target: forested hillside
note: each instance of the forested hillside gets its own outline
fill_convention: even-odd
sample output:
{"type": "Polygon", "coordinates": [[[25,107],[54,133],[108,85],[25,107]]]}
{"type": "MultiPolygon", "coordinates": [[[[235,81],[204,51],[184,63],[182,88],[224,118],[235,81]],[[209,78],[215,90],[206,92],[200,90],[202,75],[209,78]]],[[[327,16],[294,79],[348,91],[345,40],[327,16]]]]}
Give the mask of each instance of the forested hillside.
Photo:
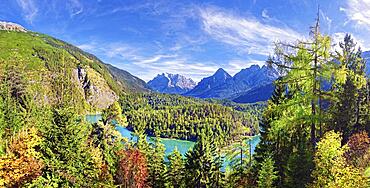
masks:
{"type": "Polygon", "coordinates": [[[221,145],[232,142],[234,136],[240,134],[254,135],[258,133],[258,111],[262,111],[262,107],[257,106],[256,108],[251,107],[243,112],[235,110],[237,108],[227,107],[216,102],[212,103],[197,99],[175,95],[153,94],[143,94],[141,95],[131,95],[120,98],[121,105],[124,112],[124,115],[127,119],[127,127],[132,130],[153,136],[154,135],[167,138],[175,138],[195,141],[199,139],[202,129],[209,127],[213,130],[214,139],[221,145]],[[243,127],[248,128],[249,132],[239,132],[243,127]]]}
{"type": "MultiPolygon", "coordinates": [[[[192,186],[196,182],[191,175],[195,165],[201,165],[202,171],[221,177],[222,158],[212,159],[217,156],[221,157],[220,148],[254,134],[258,133],[258,118],[264,105],[238,105],[231,102],[207,101],[174,95],[146,94],[137,92],[146,91],[145,84],[131,75],[104,64],[94,56],[64,42],[45,35],[28,31],[0,31],[1,67],[0,83],[0,186],[7,187],[125,187],[177,187],[185,183],[185,178],[189,179],[187,185],[192,186]],[[164,149],[160,137],[199,141],[191,152],[186,155],[189,161],[185,163],[184,157],[175,150],[171,156],[164,156],[164,149]],[[115,128],[117,123],[132,130],[139,139],[135,141],[130,141],[122,136],[115,128]],[[102,120],[92,124],[85,121],[84,115],[95,111],[101,112],[102,120]],[[146,136],[159,136],[154,142],[147,142],[146,136]],[[201,159],[200,158],[204,153],[209,157],[201,159]],[[188,172],[184,173],[185,168],[188,172]]],[[[222,155],[226,155],[225,148],[222,155]]]]}
{"type": "Polygon", "coordinates": [[[108,106],[118,99],[120,94],[137,90],[141,91],[144,89],[130,83],[128,80],[136,79],[130,75],[123,79],[112,75],[103,63],[94,56],[64,42],[42,34],[31,32],[20,32],[4,31],[0,30],[0,47],[1,51],[0,56],[2,76],[10,77],[20,84],[21,89],[28,93],[32,93],[32,95],[40,104],[51,104],[56,103],[59,97],[60,90],[70,90],[76,97],[76,104],[81,110],[90,111],[100,110],[108,106]],[[70,89],[59,87],[60,82],[69,82],[68,86],[70,89]]]}

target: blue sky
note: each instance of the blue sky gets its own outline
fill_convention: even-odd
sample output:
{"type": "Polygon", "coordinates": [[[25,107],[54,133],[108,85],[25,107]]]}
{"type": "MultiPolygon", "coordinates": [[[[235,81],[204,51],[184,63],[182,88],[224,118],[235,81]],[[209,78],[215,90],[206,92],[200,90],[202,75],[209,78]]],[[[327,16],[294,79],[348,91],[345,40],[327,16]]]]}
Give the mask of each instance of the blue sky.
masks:
{"type": "Polygon", "coordinates": [[[197,81],[204,77],[213,74],[220,66],[233,75],[241,69],[246,68],[253,64],[263,64],[269,54],[273,54],[273,42],[277,40],[288,42],[292,42],[308,36],[309,28],[315,21],[318,3],[320,1],[320,15],[322,31],[332,37],[334,42],[338,42],[346,32],[352,33],[355,38],[365,51],[370,48],[370,0],[216,0],[212,1],[188,0],[154,0],[150,1],[128,0],[0,0],[0,20],[18,23],[31,30],[47,34],[66,41],[94,54],[105,62],[126,70],[147,81],[162,72],[177,73],[190,77],[197,81]]]}

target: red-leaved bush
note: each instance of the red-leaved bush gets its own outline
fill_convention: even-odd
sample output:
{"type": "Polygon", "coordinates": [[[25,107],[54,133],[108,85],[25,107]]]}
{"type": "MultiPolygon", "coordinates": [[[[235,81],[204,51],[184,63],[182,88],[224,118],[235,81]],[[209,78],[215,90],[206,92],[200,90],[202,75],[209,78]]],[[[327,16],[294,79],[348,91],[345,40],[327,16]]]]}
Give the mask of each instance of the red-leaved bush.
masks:
{"type": "Polygon", "coordinates": [[[116,182],[123,187],[129,187],[142,188],[147,187],[146,181],[148,176],[147,162],[145,157],[143,153],[142,153],[137,149],[129,149],[125,150],[121,150],[118,154],[123,157],[119,160],[118,167],[116,174],[116,182]]]}
{"type": "Polygon", "coordinates": [[[370,164],[370,139],[365,131],[357,133],[356,133],[352,135],[347,143],[349,150],[345,153],[345,157],[346,157],[348,163],[356,167],[364,169],[365,168],[370,164]]]}

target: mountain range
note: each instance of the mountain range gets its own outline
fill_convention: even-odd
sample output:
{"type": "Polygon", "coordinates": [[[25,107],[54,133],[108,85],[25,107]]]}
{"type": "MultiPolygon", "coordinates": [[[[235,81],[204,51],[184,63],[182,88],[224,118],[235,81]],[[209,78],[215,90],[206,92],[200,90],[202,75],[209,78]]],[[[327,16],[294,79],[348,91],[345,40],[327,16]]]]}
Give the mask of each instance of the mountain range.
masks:
{"type": "Polygon", "coordinates": [[[242,70],[233,76],[228,73],[222,68],[219,69],[211,76],[204,78],[197,84],[190,79],[184,77],[184,76],[165,73],[160,74],[150,81],[148,83],[149,88],[157,92],[175,94],[181,94],[185,96],[200,98],[230,99],[240,103],[248,103],[268,100],[273,90],[273,81],[278,78],[279,75],[277,71],[266,66],[253,65],[248,68],[242,70]]]}
{"type": "MultiPolygon", "coordinates": [[[[0,22],[0,48],[4,49],[0,55],[0,61],[5,62],[0,65],[3,68],[13,61],[12,57],[20,58],[16,66],[27,67],[25,72],[28,76],[30,84],[29,89],[37,87],[45,88],[34,95],[39,96],[41,102],[51,102],[55,99],[52,80],[57,76],[57,72],[64,63],[71,73],[69,76],[73,82],[74,91],[79,98],[83,99],[82,103],[85,103],[92,108],[97,109],[104,108],[117,98],[121,93],[140,92],[148,92],[153,91],[162,93],[179,94],[192,97],[204,98],[228,99],[240,103],[251,103],[261,101],[266,101],[271,95],[274,88],[273,81],[279,77],[278,72],[265,66],[254,65],[244,69],[232,76],[223,69],[219,69],[211,76],[204,78],[197,84],[191,79],[178,74],[163,73],[158,75],[152,80],[147,83],[139,78],[126,71],[103,62],[93,55],[65,42],[40,33],[29,31],[20,25],[8,22],[0,22]],[[36,76],[36,72],[46,75],[45,79],[41,80],[36,76]],[[56,63],[51,65],[50,60],[56,63]]],[[[363,57],[367,63],[366,73],[370,76],[370,51],[365,51],[363,57]]]]}
{"type": "MultiPolygon", "coordinates": [[[[240,96],[246,95],[249,96],[252,94],[248,93],[258,88],[262,92],[272,93],[271,87],[264,87],[267,85],[271,85],[272,82],[280,76],[277,71],[266,66],[253,65],[248,68],[244,69],[237,73],[233,76],[230,76],[225,70],[221,69],[217,70],[215,74],[209,77],[202,79],[194,89],[184,94],[191,97],[205,98],[230,99],[232,100],[237,99],[238,102],[257,102],[256,99],[245,99],[244,97],[240,98],[240,96]],[[263,89],[269,89],[267,90],[261,90],[263,89]]],[[[269,95],[265,95],[267,96],[259,99],[259,100],[263,101],[268,99],[269,95]]]]}
{"type": "MultiPolygon", "coordinates": [[[[224,69],[220,68],[211,76],[204,78],[192,89],[186,92],[182,90],[178,92],[171,90],[171,92],[167,92],[169,88],[163,89],[167,87],[167,81],[163,84],[157,83],[156,88],[163,88],[161,89],[154,89],[155,91],[163,93],[181,94],[187,96],[201,98],[205,98],[228,99],[238,103],[252,103],[261,101],[265,101],[269,99],[274,89],[273,81],[279,77],[279,73],[275,69],[269,68],[266,66],[253,65],[248,68],[243,69],[239,72],[232,76],[225,71],[224,69]]],[[[370,77],[370,51],[365,51],[362,55],[366,62],[366,75],[370,77]]],[[[159,77],[164,77],[162,76],[158,75],[155,80],[159,77]]]]}

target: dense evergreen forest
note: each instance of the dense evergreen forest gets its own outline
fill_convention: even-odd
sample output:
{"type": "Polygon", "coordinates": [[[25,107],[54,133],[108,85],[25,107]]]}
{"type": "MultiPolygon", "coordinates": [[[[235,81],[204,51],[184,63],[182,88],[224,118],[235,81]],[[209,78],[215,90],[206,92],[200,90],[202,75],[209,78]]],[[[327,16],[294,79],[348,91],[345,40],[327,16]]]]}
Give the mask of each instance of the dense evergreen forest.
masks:
{"type": "MultiPolygon", "coordinates": [[[[40,98],[35,91],[41,90],[26,73],[30,67],[23,67],[17,62],[29,61],[21,53],[16,57],[9,56],[1,58],[0,89],[0,186],[5,187],[185,187],[260,187],[264,188],[277,187],[342,187],[365,188],[370,186],[370,80],[364,74],[365,62],[351,35],[347,35],[335,50],[329,36],[321,35],[318,23],[312,30],[308,39],[292,44],[277,43],[275,53],[267,61],[268,65],[279,70],[283,76],[275,82],[275,91],[267,104],[240,105],[226,101],[202,100],[172,95],[148,94],[135,94],[122,91],[111,78],[108,85],[114,91],[120,91],[120,99],[101,111],[102,120],[92,124],[85,121],[84,114],[92,108],[75,89],[73,71],[77,66],[76,57],[67,58],[63,54],[69,50],[54,51],[58,55],[52,56],[53,50],[50,52],[35,48],[33,57],[41,56],[42,62],[49,65],[55,79],[47,86],[53,90],[47,95],[54,100],[39,104],[40,98]],[[183,156],[177,150],[165,157],[165,147],[161,142],[161,137],[177,138],[196,141],[194,147],[183,156]],[[117,123],[134,131],[139,140],[133,141],[123,138],[115,128],[117,123]],[[249,136],[260,133],[261,140],[251,157],[249,145],[245,142],[249,136]],[[157,136],[154,142],[148,142],[146,138],[149,134],[157,136]],[[230,165],[227,169],[223,168],[223,164],[227,160],[230,165]]],[[[103,74],[109,76],[107,70],[102,68],[103,74]]],[[[94,63],[86,59],[85,63],[94,63]]]]}
{"type": "Polygon", "coordinates": [[[206,101],[175,95],[153,94],[138,94],[136,95],[127,95],[120,98],[120,103],[123,109],[124,115],[127,120],[127,127],[132,130],[138,133],[144,133],[148,135],[169,138],[176,138],[195,141],[199,139],[203,128],[210,127],[212,130],[214,139],[216,144],[225,145],[230,142],[239,137],[236,135],[253,135],[258,133],[258,115],[262,112],[263,104],[257,105],[238,104],[230,102],[229,107],[221,105],[219,101],[206,101]],[[240,131],[244,126],[249,131],[240,131]],[[239,111],[235,109],[244,110],[239,111]]]}

